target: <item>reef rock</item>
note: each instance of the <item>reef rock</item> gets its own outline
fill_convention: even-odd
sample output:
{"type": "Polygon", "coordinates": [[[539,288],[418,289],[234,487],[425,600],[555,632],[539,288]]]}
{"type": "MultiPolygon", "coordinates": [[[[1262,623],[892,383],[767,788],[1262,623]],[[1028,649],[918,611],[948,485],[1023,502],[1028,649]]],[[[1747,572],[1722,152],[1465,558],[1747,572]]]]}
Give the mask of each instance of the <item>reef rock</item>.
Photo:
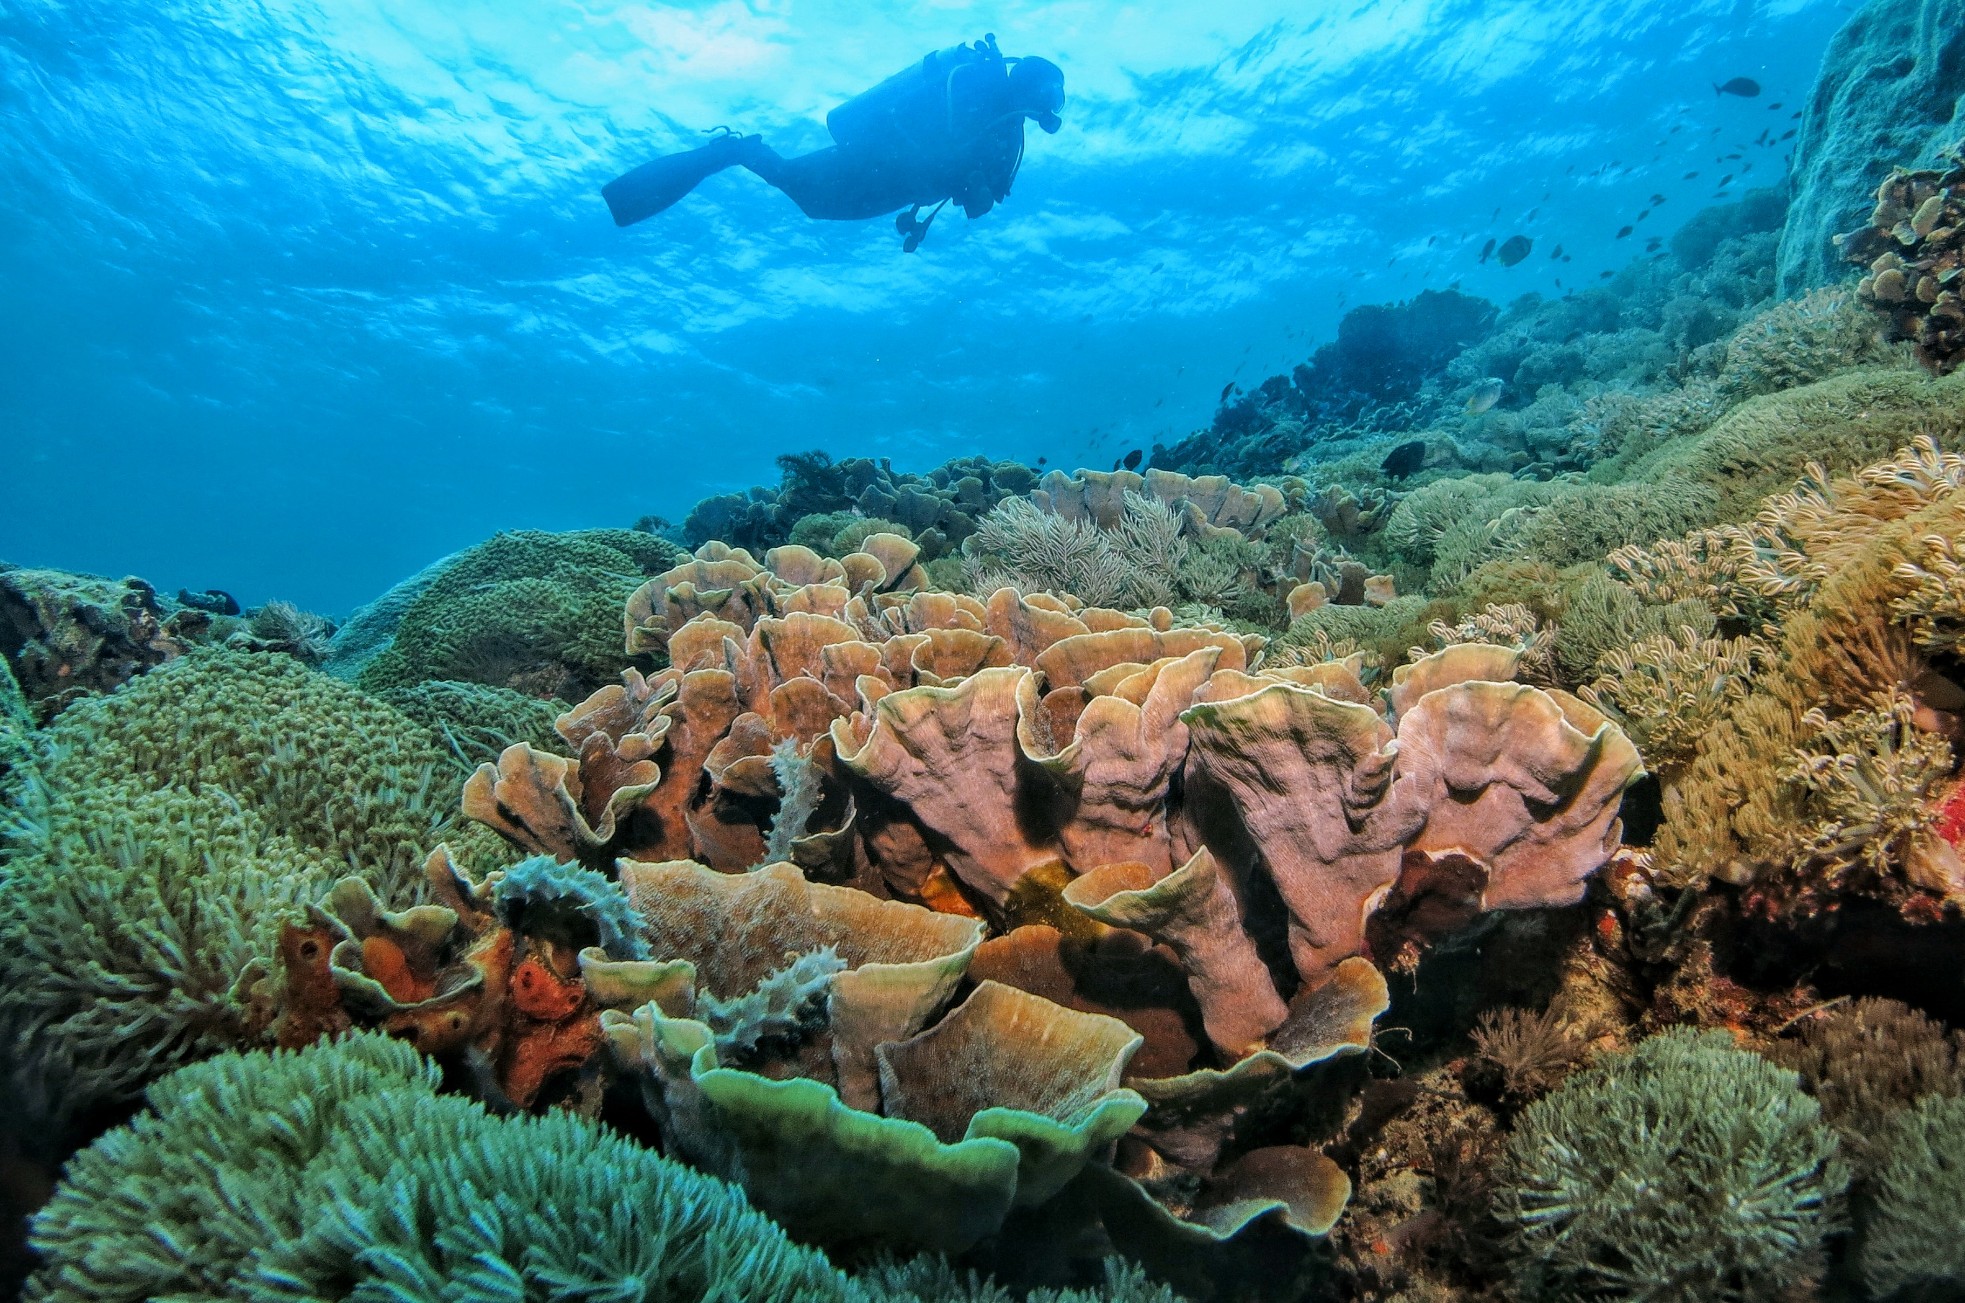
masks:
{"type": "Polygon", "coordinates": [[[1778,288],[1784,298],[1840,280],[1845,274],[1832,238],[1864,223],[1876,192],[1894,163],[1938,164],[1941,151],[1965,137],[1965,0],[1871,0],[1833,37],[1806,108],[1793,164],[1793,198],[1779,253],[1778,288]]]}

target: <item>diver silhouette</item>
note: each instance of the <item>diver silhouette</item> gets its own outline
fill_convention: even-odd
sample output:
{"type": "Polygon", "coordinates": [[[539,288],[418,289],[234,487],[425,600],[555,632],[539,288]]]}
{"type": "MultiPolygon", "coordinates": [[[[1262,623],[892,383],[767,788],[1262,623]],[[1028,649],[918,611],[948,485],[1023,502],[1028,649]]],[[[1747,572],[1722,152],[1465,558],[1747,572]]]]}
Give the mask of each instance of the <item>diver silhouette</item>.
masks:
{"type": "Polygon", "coordinates": [[[1059,130],[1064,96],[1062,71],[1053,62],[1037,57],[1005,58],[991,33],[984,40],[940,50],[830,111],[825,122],[835,145],[788,159],[756,137],[716,127],[717,138],[699,148],[654,159],[612,181],[601,190],[617,226],[628,226],[668,209],[707,177],[732,166],[741,166],[790,197],[809,218],[858,221],[899,210],[896,225],[907,253],[917,249],[940,209],[952,200],[974,219],[1007,197],[1024,155],[1024,119],[1033,119],[1049,135],[1059,130]]]}

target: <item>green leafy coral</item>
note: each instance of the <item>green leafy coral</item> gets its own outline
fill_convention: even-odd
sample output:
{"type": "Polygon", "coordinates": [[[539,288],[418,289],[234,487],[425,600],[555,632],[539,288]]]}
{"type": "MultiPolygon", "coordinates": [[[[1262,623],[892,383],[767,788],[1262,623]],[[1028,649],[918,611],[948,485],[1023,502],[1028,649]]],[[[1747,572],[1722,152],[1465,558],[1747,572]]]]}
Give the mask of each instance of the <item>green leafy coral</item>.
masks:
{"type": "Polygon", "coordinates": [[[466,774],[484,762],[494,762],[508,746],[525,742],[542,751],[557,751],[566,745],[555,729],[555,720],[569,708],[566,703],[487,684],[441,680],[429,680],[388,690],[380,695],[384,701],[440,737],[466,774]]]}
{"type": "Polygon", "coordinates": [[[680,549],[655,535],[623,530],[591,530],[560,534],[524,530],[501,534],[454,557],[403,610],[391,643],[360,667],[356,682],[372,691],[400,688],[427,680],[468,681],[518,689],[538,696],[577,700],[616,678],[629,659],[622,650],[621,611],[628,595],[645,580],[681,559],[680,549]]]}
{"type": "Polygon", "coordinates": [[[1965,1098],[1955,1095],[1927,1095],[1885,1122],[1875,1145],[1880,1156],[1867,1185],[1858,1263],[1862,1280],[1874,1298],[1953,1298],[1965,1273],[1965,1098]]]}
{"type": "Polygon", "coordinates": [[[1839,1225],[1838,1203],[1849,1178],[1816,1102],[1801,1090],[1797,1076],[1734,1046],[1726,1035],[1674,1029],[1594,1064],[1524,1111],[1500,1165],[1497,1213],[1511,1231],[1516,1284],[1525,1298],[1712,1302],[1778,1300],[1816,1271],[1822,1240],[1839,1225]]]}

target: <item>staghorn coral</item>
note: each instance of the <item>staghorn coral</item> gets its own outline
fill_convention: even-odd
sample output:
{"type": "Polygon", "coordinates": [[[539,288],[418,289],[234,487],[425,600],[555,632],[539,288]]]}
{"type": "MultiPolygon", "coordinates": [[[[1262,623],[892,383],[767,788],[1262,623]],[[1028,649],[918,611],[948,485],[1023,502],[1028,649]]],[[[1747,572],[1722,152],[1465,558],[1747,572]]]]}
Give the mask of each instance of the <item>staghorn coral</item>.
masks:
{"type": "Polygon", "coordinates": [[[968,544],[973,588],[984,593],[1004,587],[1072,594],[1091,605],[1127,607],[1161,605],[1174,600],[1173,579],[1187,551],[1169,511],[1137,495],[1131,495],[1118,529],[1105,530],[1088,518],[1069,518],[1042,510],[1025,498],[1006,499],[983,518],[968,544]]]}
{"type": "Polygon", "coordinates": [[[1942,1298],[1954,1294],[1965,1271],[1965,1099],[1953,1094],[1925,1096],[1889,1117],[1875,1137],[1876,1162],[1866,1186],[1857,1266],[1864,1284],[1875,1298],[1942,1298]]]}
{"type": "Polygon", "coordinates": [[[330,654],[334,627],[325,617],[304,610],[289,602],[275,600],[255,609],[246,618],[244,627],[228,641],[247,650],[279,652],[289,655],[311,667],[319,666],[330,654]]]}
{"type": "Polygon", "coordinates": [[[674,564],[679,550],[665,540],[633,530],[595,530],[558,534],[522,530],[503,534],[451,557],[402,610],[386,646],[361,660],[330,659],[329,668],[373,692],[401,688],[429,680],[468,681],[521,690],[537,696],[576,699],[615,678],[629,659],[622,654],[615,633],[621,601],[648,576],[674,564]]]}
{"type": "Polygon", "coordinates": [[[1839,1226],[1837,1202],[1849,1178],[1815,1102],[1798,1088],[1796,1076],[1732,1046],[1727,1036],[1672,1029],[1580,1072],[1523,1112],[1501,1163],[1496,1211],[1512,1231],[1515,1284],[1526,1299],[1775,1300],[1815,1275],[1823,1238],[1839,1226]]]}
{"type": "Polygon", "coordinates": [[[595,944],[612,959],[636,960],[648,958],[647,948],[640,936],[641,919],[618,884],[600,874],[576,865],[557,862],[546,856],[536,856],[488,876],[491,906],[501,922],[513,930],[554,940],[560,947],[576,952],[595,944]]]}
{"type": "Polygon", "coordinates": [[[1965,351],[1965,261],[1965,156],[1953,149],[1944,168],[1918,171],[1895,170],[1877,189],[1875,207],[1867,225],[1837,240],[1846,259],[1868,266],[1857,292],[1862,302],[1884,318],[1891,339],[1911,341],[1919,360],[1935,375],[1949,374],[1965,351]]]}

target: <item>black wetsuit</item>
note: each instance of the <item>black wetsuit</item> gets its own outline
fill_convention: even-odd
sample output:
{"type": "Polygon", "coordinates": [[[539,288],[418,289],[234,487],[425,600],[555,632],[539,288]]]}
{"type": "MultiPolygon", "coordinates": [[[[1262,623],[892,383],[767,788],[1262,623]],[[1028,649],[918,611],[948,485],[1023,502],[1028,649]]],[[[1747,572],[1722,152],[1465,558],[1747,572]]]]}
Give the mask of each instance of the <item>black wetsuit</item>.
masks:
{"type": "Polygon", "coordinates": [[[743,140],[735,161],[789,196],[809,217],[850,221],[953,199],[971,218],[984,214],[1009,194],[1024,148],[1024,114],[1013,107],[1006,63],[991,51],[960,45],[934,54],[834,110],[827,119],[835,146],[787,159],[756,138],[743,140]]]}

